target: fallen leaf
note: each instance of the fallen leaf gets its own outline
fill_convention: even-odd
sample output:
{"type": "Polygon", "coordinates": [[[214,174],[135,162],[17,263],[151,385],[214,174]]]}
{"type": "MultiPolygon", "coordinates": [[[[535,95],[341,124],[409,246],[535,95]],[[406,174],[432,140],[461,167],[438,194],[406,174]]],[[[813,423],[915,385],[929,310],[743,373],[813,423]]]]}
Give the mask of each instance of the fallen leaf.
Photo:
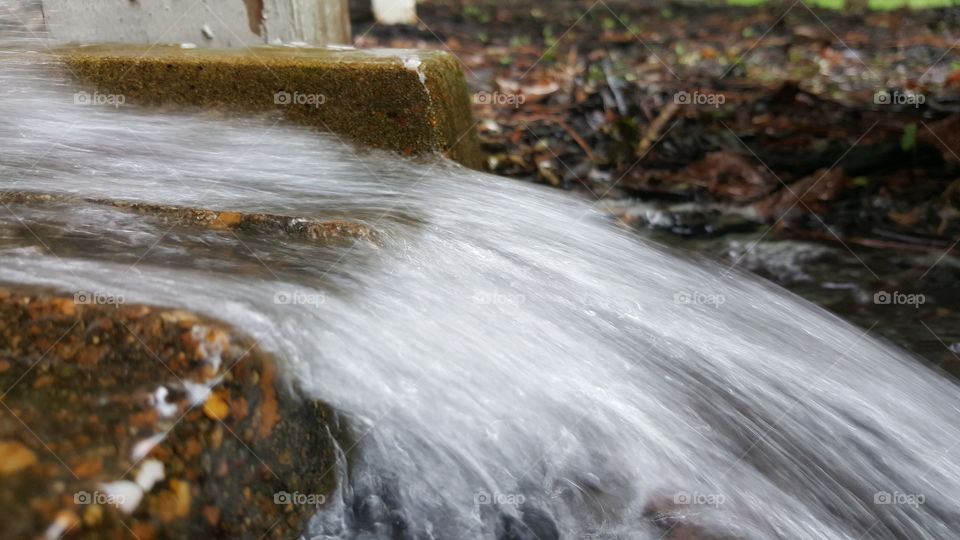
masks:
{"type": "Polygon", "coordinates": [[[771,177],[766,171],[752,161],[742,156],[726,151],[710,152],[701,160],[690,165],[685,171],[686,175],[705,183],[710,191],[715,194],[740,200],[751,199],[767,194],[777,183],[776,179],[771,177]]]}
{"type": "Polygon", "coordinates": [[[203,412],[209,417],[215,420],[223,420],[229,416],[230,410],[229,406],[225,400],[217,393],[212,393],[208,398],[203,407],[203,412]]]}
{"type": "Polygon", "coordinates": [[[848,183],[846,177],[841,169],[820,169],[812,175],[799,180],[754,204],[754,208],[760,216],[766,219],[774,217],[780,217],[789,210],[816,211],[821,202],[833,200],[848,183]]]}
{"type": "Polygon", "coordinates": [[[218,508],[211,506],[204,506],[201,512],[204,517],[211,526],[215,527],[219,524],[220,518],[220,511],[218,508]]]}
{"type": "Polygon", "coordinates": [[[243,214],[232,212],[221,212],[211,224],[211,227],[219,229],[228,229],[236,226],[243,220],[243,214]]]}
{"type": "Polygon", "coordinates": [[[268,437],[272,432],[275,425],[279,420],[278,403],[274,386],[274,376],[273,369],[266,363],[259,381],[261,390],[263,394],[263,401],[260,406],[260,422],[258,426],[258,435],[262,438],[268,437]]]}
{"type": "Polygon", "coordinates": [[[180,518],[184,518],[188,516],[190,512],[191,501],[190,486],[188,482],[177,479],[170,479],[170,486],[174,493],[176,498],[175,515],[180,518]]]}
{"type": "Polygon", "coordinates": [[[0,475],[12,474],[20,471],[37,463],[37,457],[33,451],[18,442],[12,441],[0,441],[0,475]]]}

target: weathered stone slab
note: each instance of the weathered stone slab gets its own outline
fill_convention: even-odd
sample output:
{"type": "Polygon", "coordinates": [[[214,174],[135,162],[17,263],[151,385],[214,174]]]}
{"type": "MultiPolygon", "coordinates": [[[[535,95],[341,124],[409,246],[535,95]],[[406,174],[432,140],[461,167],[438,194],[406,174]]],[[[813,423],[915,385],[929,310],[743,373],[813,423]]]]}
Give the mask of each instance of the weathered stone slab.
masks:
{"type": "Polygon", "coordinates": [[[240,51],[205,51],[175,47],[93,46],[62,51],[65,62],[84,82],[95,86],[98,92],[123,95],[127,103],[168,104],[250,111],[280,110],[293,122],[340,134],[353,142],[410,155],[439,151],[469,167],[480,168],[482,161],[464,78],[456,58],[444,52],[395,50],[371,51],[288,48],[259,48],[240,51]]]}
{"type": "Polygon", "coordinates": [[[350,24],[346,0],[235,0],[228,2],[198,2],[194,0],[98,0],[94,2],[78,2],[74,0],[42,0],[47,29],[55,40],[62,42],[115,42],[151,45],[160,43],[173,44],[190,43],[203,47],[247,47],[277,43],[303,42],[310,45],[347,44],[351,42],[350,24]]]}
{"type": "Polygon", "coordinates": [[[243,231],[316,241],[332,245],[338,242],[366,241],[374,245],[381,245],[377,231],[363,224],[347,221],[321,221],[308,218],[261,213],[245,213],[142,203],[107,199],[79,198],[35,192],[9,192],[0,194],[0,204],[30,204],[67,203],[80,201],[93,204],[110,206],[144,215],[154,216],[185,225],[217,230],[243,231]]]}
{"type": "Polygon", "coordinates": [[[334,488],[336,421],[329,406],[294,396],[280,380],[273,360],[248,339],[219,323],[179,311],[127,304],[122,297],[105,297],[81,292],[71,295],[19,294],[0,289],[0,503],[5,511],[0,523],[0,538],[295,538],[334,488]]]}

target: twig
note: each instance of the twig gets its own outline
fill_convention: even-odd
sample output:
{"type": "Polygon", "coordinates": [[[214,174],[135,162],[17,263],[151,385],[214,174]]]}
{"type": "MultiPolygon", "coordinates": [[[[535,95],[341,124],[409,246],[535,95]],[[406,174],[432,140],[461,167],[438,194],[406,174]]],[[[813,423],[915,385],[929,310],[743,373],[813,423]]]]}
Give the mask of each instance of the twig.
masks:
{"type": "MultiPolygon", "coordinates": [[[[893,249],[906,250],[920,252],[943,252],[943,246],[929,246],[857,237],[844,237],[842,238],[828,234],[792,230],[788,233],[804,238],[809,238],[857,245],[872,248],[893,249]]],[[[960,255],[960,250],[956,249],[952,249],[948,253],[953,254],[960,255]]]]}
{"type": "Polygon", "coordinates": [[[643,157],[658,138],[664,127],[679,110],[680,106],[677,102],[673,101],[661,110],[658,116],[649,126],[646,133],[637,148],[636,153],[637,157],[643,157]]]}
{"type": "Polygon", "coordinates": [[[544,114],[523,114],[521,122],[525,123],[529,123],[537,121],[543,121],[552,123],[561,127],[583,150],[591,162],[596,162],[595,155],[587,142],[562,119],[556,116],[544,114]]]}
{"type": "Polygon", "coordinates": [[[570,136],[584,151],[591,162],[596,163],[595,156],[586,141],[564,121],[560,119],[553,120],[566,131],[570,136]]]}

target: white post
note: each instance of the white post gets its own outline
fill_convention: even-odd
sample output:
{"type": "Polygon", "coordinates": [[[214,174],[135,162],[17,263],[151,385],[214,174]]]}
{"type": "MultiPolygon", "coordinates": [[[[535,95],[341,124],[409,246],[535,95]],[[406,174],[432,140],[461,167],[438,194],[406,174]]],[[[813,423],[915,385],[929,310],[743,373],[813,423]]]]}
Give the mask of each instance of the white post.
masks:
{"type": "Polygon", "coordinates": [[[188,0],[43,0],[43,8],[47,29],[54,40],[61,42],[118,42],[143,44],[170,43],[191,43],[197,46],[214,48],[247,47],[267,44],[301,42],[317,46],[329,44],[348,44],[352,42],[346,0],[242,0],[209,2],[188,0]]]}
{"type": "Polygon", "coordinates": [[[372,0],[372,6],[375,18],[379,23],[388,25],[399,24],[414,24],[417,22],[416,7],[416,0],[372,0]]]}

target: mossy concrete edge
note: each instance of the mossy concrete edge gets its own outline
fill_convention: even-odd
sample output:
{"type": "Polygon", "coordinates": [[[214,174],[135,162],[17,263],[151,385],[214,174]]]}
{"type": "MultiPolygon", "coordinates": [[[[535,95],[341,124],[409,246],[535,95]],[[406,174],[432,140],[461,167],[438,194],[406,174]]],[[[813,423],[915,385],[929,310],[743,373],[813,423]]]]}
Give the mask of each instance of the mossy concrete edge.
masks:
{"type": "Polygon", "coordinates": [[[348,50],[269,47],[238,50],[205,50],[166,46],[97,45],[61,49],[58,53],[75,76],[101,93],[122,94],[129,103],[229,109],[256,112],[279,110],[292,122],[336,133],[355,143],[411,155],[440,152],[470,168],[480,169],[482,160],[465,80],[458,61],[450,54],[440,51],[389,50],[348,50]]]}

